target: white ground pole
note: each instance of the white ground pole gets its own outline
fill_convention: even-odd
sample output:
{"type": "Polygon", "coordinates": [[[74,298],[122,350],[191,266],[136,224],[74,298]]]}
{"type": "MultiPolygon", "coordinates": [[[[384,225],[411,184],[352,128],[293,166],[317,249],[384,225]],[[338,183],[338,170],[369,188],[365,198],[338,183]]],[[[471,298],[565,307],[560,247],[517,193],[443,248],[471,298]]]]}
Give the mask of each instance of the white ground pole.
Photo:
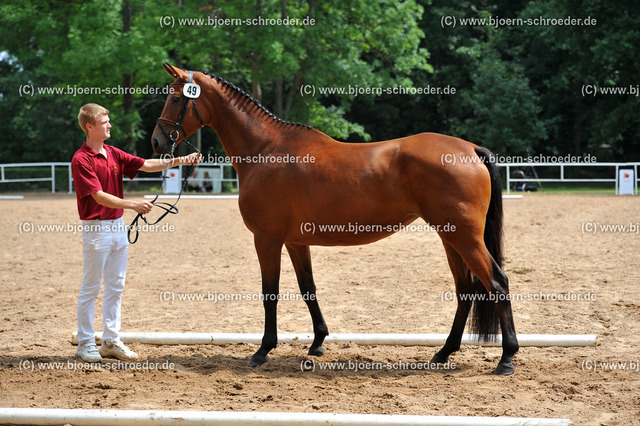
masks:
{"type": "Polygon", "coordinates": [[[346,414],[320,413],[254,412],[167,411],[145,410],[111,410],[77,409],[11,408],[0,408],[0,423],[47,425],[70,423],[74,425],[178,425],[185,426],[209,424],[218,425],[376,425],[484,425],[489,426],[512,425],[572,425],[571,419],[496,417],[432,416],[408,415],[346,414]]]}
{"type": "MultiPolygon", "coordinates": [[[[161,332],[120,332],[120,339],[126,343],[140,343],[160,345],[172,345],[207,344],[220,345],[240,343],[261,344],[264,335],[260,333],[183,333],[161,332]]],[[[351,334],[331,334],[325,339],[325,343],[355,343],[361,345],[391,345],[414,346],[439,346],[444,344],[449,334],[351,334]]],[[[595,346],[597,342],[597,335],[557,335],[535,334],[518,334],[518,341],[521,347],[528,346],[544,347],[549,346],[595,346]]],[[[308,344],[313,343],[314,334],[279,333],[278,338],[278,343],[293,343],[308,344]]],[[[478,342],[478,335],[465,334],[462,338],[462,343],[486,346],[501,346],[502,335],[495,335],[495,341],[485,342],[478,342]]],[[[72,344],[78,344],[77,332],[73,332],[71,340],[72,344]]],[[[98,332],[95,340],[100,344],[102,333],[98,332]]]]}

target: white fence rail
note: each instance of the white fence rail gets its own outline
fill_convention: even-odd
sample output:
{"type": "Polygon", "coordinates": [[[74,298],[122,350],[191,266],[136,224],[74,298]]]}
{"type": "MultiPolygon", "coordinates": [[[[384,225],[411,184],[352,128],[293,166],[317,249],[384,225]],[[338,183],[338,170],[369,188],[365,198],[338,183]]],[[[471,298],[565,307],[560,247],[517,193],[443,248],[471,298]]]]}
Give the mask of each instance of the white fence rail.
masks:
{"type": "MultiPolygon", "coordinates": [[[[593,183],[606,182],[615,184],[616,194],[619,193],[620,175],[619,170],[624,169],[633,169],[634,194],[638,194],[638,170],[640,162],[614,163],[509,163],[499,164],[500,168],[506,169],[503,175],[506,179],[506,192],[511,193],[513,183],[520,182],[526,182],[585,183],[593,183]],[[612,177],[604,178],[566,178],[565,173],[566,167],[608,167],[612,169],[612,177]],[[535,177],[517,178],[511,177],[514,170],[530,168],[531,167],[538,169],[548,167],[554,167],[559,168],[559,174],[557,178],[541,178],[535,177]]],[[[73,193],[73,182],[71,170],[71,163],[61,162],[51,162],[49,163],[18,163],[0,164],[0,184],[7,183],[30,182],[51,182],[51,193],[56,193],[56,167],[66,167],[69,193],[73,193]],[[48,168],[50,172],[48,176],[39,177],[6,178],[6,169],[17,168],[32,168],[41,167],[48,168]]],[[[213,176],[206,180],[213,181],[213,188],[221,188],[223,182],[232,182],[237,188],[238,182],[237,176],[233,173],[234,178],[224,178],[225,168],[233,166],[228,163],[201,163],[195,168],[220,167],[220,172],[218,176],[213,176]]],[[[149,177],[138,176],[133,180],[138,182],[151,181],[162,182],[161,176],[149,177]]],[[[191,180],[197,182],[204,182],[204,178],[199,177],[191,180]]],[[[182,176],[182,166],[178,166],[178,176],[182,176]]]]}
{"type": "Polygon", "coordinates": [[[55,168],[58,166],[63,167],[67,167],[68,171],[68,175],[70,192],[72,187],[71,184],[72,180],[71,167],[71,163],[59,162],[53,162],[49,163],[16,163],[0,164],[0,183],[36,182],[51,182],[51,192],[55,194],[56,175],[55,168]],[[17,168],[31,168],[34,167],[46,167],[50,169],[50,173],[48,177],[10,178],[12,179],[6,178],[6,169],[17,168]]]}
{"type": "Polygon", "coordinates": [[[506,173],[502,173],[506,178],[506,186],[507,194],[509,194],[512,188],[512,184],[516,182],[544,182],[567,183],[586,183],[609,182],[615,184],[616,194],[619,194],[620,176],[619,169],[633,169],[634,194],[638,194],[638,166],[640,166],[640,162],[614,163],[594,162],[596,163],[526,163],[509,163],[499,164],[499,167],[506,168],[506,173]],[[608,167],[613,168],[613,177],[609,178],[565,178],[565,170],[568,167],[608,167]],[[559,167],[559,176],[556,178],[542,178],[536,177],[512,178],[512,172],[519,169],[532,168],[550,167],[559,167]]]}
{"type": "MultiPolygon", "coordinates": [[[[24,182],[50,182],[52,194],[56,192],[56,167],[64,167],[67,169],[66,178],[68,181],[68,193],[73,193],[73,180],[70,162],[52,162],[48,163],[16,163],[0,164],[0,184],[6,184],[24,182]],[[18,168],[37,168],[48,168],[49,171],[48,176],[40,177],[7,178],[7,169],[18,168]]],[[[238,187],[238,179],[234,172],[231,174],[235,177],[229,178],[224,178],[226,168],[234,169],[230,163],[200,163],[195,169],[202,167],[219,168],[220,172],[218,176],[213,176],[208,180],[213,182],[213,188],[222,187],[222,182],[229,182],[238,187]]],[[[145,177],[146,173],[142,176],[138,175],[133,181],[142,182],[162,182],[162,176],[157,176],[145,177]]],[[[179,176],[182,176],[182,172],[183,166],[181,165],[173,169],[178,171],[179,176]]],[[[203,182],[205,178],[197,178],[195,179],[190,179],[190,181],[203,182]]],[[[124,181],[130,181],[126,177],[124,181]]]]}

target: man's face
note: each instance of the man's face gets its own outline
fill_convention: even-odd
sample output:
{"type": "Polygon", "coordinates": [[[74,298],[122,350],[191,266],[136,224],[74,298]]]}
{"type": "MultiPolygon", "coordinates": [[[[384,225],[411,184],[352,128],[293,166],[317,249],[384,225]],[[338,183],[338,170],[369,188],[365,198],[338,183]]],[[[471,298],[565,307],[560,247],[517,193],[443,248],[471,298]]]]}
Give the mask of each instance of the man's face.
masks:
{"type": "Polygon", "coordinates": [[[106,140],[110,138],[110,130],[111,126],[109,116],[105,114],[106,115],[102,115],[97,119],[95,124],[88,123],[87,128],[90,138],[100,139],[102,141],[106,140]]]}

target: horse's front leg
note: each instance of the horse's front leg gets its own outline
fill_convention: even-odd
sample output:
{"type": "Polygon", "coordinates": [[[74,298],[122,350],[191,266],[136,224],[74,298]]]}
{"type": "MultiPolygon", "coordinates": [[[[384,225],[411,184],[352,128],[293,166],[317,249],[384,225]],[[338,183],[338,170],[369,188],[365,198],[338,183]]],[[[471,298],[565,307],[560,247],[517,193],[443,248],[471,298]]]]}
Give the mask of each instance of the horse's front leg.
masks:
{"type": "Polygon", "coordinates": [[[267,354],[277,346],[277,304],[279,296],[279,282],[282,242],[277,242],[272,239],[256,234],[254,237],[254,241],[261,269],[262,281],[262,292],[264,299],[263,303],[265,312],[265,330],[261,346],[257,352],[252,356],[249,362],[249,366],[254,367],[261,365],[267,361],[267,354]]]}

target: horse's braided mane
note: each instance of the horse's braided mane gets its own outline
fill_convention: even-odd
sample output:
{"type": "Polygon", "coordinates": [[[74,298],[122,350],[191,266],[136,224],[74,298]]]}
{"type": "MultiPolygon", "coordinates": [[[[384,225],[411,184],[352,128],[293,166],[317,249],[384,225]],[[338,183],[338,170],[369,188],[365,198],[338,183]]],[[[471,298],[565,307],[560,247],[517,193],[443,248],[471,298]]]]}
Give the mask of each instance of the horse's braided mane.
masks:
{"type": "Polygon", "coordinates": [[[224,87],[232,92],[230,100],[236,100],[239,107],[251,106],[246,110],[252,110],[250,109],[258,110],[263,117],[267,117],[277,123],[282,125],[298,127],[308,129],[313,129],[309,126],[301,123],[297,123],[284,120],[278,117],[263,106],[257,100],[240,88],[223,78],[203,71],[202,73],[214,79],[224,87]]]}

